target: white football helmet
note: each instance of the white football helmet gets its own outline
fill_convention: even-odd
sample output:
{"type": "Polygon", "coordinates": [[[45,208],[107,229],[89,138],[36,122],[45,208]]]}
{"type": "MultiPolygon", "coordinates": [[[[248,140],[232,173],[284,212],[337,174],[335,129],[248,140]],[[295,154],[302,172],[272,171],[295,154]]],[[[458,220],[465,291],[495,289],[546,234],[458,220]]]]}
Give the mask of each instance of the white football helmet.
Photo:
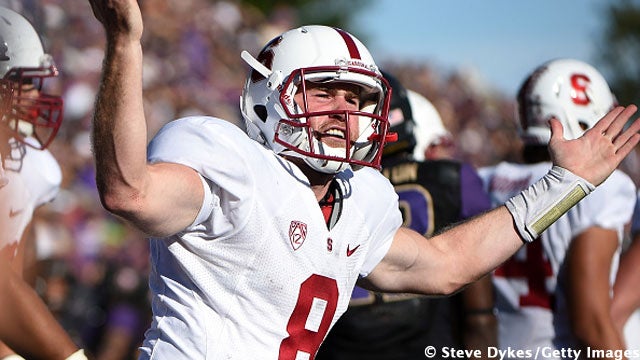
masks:
{"type": "Polygon", "coordinates": [[[39,36],[29,21],[19,14],[5,7],[0,7],[0,98],[2,121],[8,125],[14,133],[16,139],[38,149],[43,149],[47,147],[56,135],[62,120],[63,100],[58,96],[45,95],[41,92],[44,79],[57,76],[58,72],[50,55],[44,53],[43,46],[39,36]],[[38,92],[38,97],[26,93],[26,88],[35,88],[38,92]],[[26,136],[33,136],[38,143],[23,141],[26,136]]]}
{"type": "Polygon", "coordinates": [[[574,139],[579,137],[618,103],[603,76],[592,66],[584,62],[572,59],[557,59],[548,62],[535,69],[526,79],[519,90],[517,98],[517,116],[520,127],[521,136],[526,145],[547,145],[551,135],[548,120],[553,117],[557,118],[563,124],[565,139],[574,139]]]}
{"type": "Polygon", "coordinates": [[[414,120],[414,133],[416,144],[413,150],[413,156],[416,161],[425,161],[425,150],[431,145],[435,145],[445,143],[452,143],[452,135],[444,126],[440,115],[435,107],[430,101],[420,94],[412,90],[407,90],[407,95],[413,116],[414,120]]]}
{"type": "Polygon", "coordinates": [[[355,169],[364,166],[379,168],[384,142],[390,140],[387,135],[388,125],[387,117],[390,97],[389,84],[382,76],[367,48],[357,39],[343,30],[326,26],[310,25],[287,31],[269,42],[255,59],[245,51],[241,56],[252,69],[249,74],[241,98],[241,109],[249,136],[280,154],[299,157],[315,170],[326,173],[337,173],[350,165],[355,169]],[[356,84],[361,90],[361,100],[362,108],[358,111],[339,110],[312,113],[306,107],[306,87],[307,83],[343,83],[356,84]],[[344,118],[348,130],[350,121],[358,121],[359,135],[352,139],[347,130],[345,148],[334,148],[320,141],[307,121],[311,116],[339,115],[344,118]],[[300,105],[294,101],[294,95],[301,92],[305,101],[300,105]]]}

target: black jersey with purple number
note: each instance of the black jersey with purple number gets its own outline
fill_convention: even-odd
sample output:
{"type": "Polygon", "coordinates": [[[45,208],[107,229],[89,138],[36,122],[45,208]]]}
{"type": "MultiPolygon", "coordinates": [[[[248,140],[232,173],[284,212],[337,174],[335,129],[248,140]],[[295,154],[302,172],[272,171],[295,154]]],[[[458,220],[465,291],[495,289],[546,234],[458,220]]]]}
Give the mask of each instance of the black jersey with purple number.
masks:
{"type": "MultiPolygon", "coordinates": [[[[376,293],[355,287],[349,308],[331,331],[319,351],[316,360],[392,359],[396,360],[425,359],[424,348],[430,344],[438,349],[446,346],[462,349],[459,333],[460,312],[456,310],[461,305],[459,296],[438,299],[408,294],[390,294],[376,293]]],[[[383,166],[383,173],[393,184],[398,195],[405,225],[429,237],[449,225],[489,209],[490,199],[482,187],[482,182],[474,168],[469,164],[448,160],[417,162],[406,160],[383,166]]]]}

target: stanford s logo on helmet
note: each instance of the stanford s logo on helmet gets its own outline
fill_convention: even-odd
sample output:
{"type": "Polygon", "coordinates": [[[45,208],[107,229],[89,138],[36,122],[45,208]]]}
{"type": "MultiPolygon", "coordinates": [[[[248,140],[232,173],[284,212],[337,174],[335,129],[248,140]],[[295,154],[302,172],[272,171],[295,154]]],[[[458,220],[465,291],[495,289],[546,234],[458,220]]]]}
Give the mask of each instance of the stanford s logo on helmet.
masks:
{"type": "Polygon", "coordinates": [[[301,158],[315,170],[326,173],[336,173],[351,166],[356,169],[362,166],[380,167],[381,151],[387,138],[389,98],[390,94],[388,81],[383,78],[370,53],[360,41],[345,31],[327,26],[311,25],[287,31],[268,43],[259,54],[257,60],[245,51],[241,55],[251,68],[241,96],[241,109],[249,136],[277,153],[301,158]],[[339,110],[319,113],[310,112],[305,101],[301,103],[294,102],[294,96],[301,93],[306,100],[306,84],[332,84],[341,83],[358,86],[363,105],[358,111],[339,110]],[[309,119],[315,116],[333,115],[344,117],[347,123],[357,124],[358,134],[354,137],[347,135],[345,148],[333,147],[319,140],[310,127],[309,119]]]}
{"type": "Polygon", "coordinates": [[[554,116],[563,124],[565,139],[575,139],[581,135],[617,104],[615,98],[602,74],[589,64],[573,59],[558,59],[547,62],[536,69],[527,78],[519,90],[517,98],[518,111],[516,115],[519,121],[521,136],[524,142],[531,145],[547,145],[550,139],[550,130],[547,121],[554,116]]]}

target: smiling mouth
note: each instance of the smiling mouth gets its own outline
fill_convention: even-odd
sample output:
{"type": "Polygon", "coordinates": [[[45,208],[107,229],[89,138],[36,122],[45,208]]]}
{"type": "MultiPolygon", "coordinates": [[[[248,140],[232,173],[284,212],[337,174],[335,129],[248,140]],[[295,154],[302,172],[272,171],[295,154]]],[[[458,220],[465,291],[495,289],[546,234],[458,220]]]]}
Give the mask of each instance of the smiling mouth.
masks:
{"type": "Polygon", "coordinates": [[[327,145],[334,148],[346,148],[346,135],[344,130],[338,129],[330,129],[325,132],[317,132],[316,136],[318,140],[327,145]]]}
{"type": "Polygon", "coordinates": [[[344,130],[336,129],[331,129],[321,136],[326,137],[330,137],[342,139],[346,139],[345,133],[344,130]]]}

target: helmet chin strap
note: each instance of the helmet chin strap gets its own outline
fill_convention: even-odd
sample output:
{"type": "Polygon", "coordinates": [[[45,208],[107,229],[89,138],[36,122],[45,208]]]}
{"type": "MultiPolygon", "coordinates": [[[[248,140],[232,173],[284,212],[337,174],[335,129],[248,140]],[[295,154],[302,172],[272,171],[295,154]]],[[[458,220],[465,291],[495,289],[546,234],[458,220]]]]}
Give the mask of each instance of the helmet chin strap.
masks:
{"type": "Polygon", "coordinates": [[[335,160],[317,159],[318,158],[305,157],[304,159],[307,164],[314,169],[320,172],[328,174],[335,174],[340,172],[346,169],[351,165],[345,162],[340,162],[335,160]]]}

